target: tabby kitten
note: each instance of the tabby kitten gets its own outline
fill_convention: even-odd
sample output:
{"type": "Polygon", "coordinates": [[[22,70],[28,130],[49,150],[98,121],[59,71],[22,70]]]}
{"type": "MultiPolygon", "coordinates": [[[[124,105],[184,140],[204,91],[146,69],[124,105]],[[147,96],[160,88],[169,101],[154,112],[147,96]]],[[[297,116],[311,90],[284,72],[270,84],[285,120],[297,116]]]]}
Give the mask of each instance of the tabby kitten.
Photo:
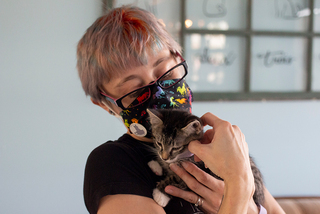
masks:
{"type": "MultiPolygon", "coordinates": [[[[172,185],[185,190],[190,190],[182,179],[173,172],[169,167],[170,162],[179,164],[183,161],[189,161],[195,164],[202,169],[216,178],[221,180],[223,180],[205,167],[203,162],[195,162],[193,159],[193,154],[188,151],[188,144],[194,140],[200,140],[203,136],[203,126],[200,118],[184,110],[170,109],[157,110],[153,109],[148,109],[149,119],[151,126],[158,159],[149,162],[148,164],[152,171],[159,176],[164,176],[164,178],[158,183],[156,188],[153,191],[153,198],[160,206],[165,207],[171,199],[171,196],[167,195],[164,190],[167,185],[172,185]]],[[[264,200],[263,183],[262,176],[259,170],[256,166],[251,157],[250,156],[251,166],[255,180],[255,191],[253,198],[257,205],[262,204],[264,200]]]]}

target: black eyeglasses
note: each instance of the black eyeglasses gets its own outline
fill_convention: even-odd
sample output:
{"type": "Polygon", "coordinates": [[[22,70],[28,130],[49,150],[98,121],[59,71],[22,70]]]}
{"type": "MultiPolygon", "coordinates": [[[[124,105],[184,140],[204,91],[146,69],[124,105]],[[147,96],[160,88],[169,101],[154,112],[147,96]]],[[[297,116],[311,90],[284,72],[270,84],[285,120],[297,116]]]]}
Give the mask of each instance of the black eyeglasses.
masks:
{"type": "Polygon", "coordinates": [[[143,103],[149,99],[151,95],[151,87],[155,85],[155,84],[160,87],[164,89],[170,88],[179,82],[186,76],[188,72],[188,68],[187,64],[185,60],[183,60],[183,61],[172,68],[162,75],[156,80],[147,85],[130,92],[123,96],[118,99],[115,99],[106,94],[102,92],[100,92],[102,95],[106,97],[106,99],[115,104],[124,110],[124,109],[131,108],[135,107],[143,103]]]}

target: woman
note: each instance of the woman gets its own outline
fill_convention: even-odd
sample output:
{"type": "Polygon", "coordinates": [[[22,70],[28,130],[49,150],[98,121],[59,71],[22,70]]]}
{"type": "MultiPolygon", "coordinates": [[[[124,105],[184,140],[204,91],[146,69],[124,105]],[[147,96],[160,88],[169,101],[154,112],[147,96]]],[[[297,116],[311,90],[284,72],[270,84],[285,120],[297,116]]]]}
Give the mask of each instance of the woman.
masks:
{"type": "MultiPolygon", "coordinates": [[[[206,133],[203,141],[209,145],[202,145],[198,142],[192,142],[189,149],[207,164],[210,169],[218,174],[223,178],[224,182],[217,180],[199,169],[192,164],[185,164],[183,169],[171,164],[172,170],[178,174],[194,192],[183,191],[172,186],[166,188],[167,193],[175,196],[166,207],[162,208],[152,199],[152,192],[160,178],[150,170],[147,164],[154,157],[149,148],[153,146],[151,135],[150,125],[147,119],[146,108],[177,108],[191,110],[192,93],[184,79],[188,71],[186,63],[181,56],[181,48],[172,38],[152,14],[139,8],[125,6],[111,10],[108,14],[97,19],[93,25],[89,28],[78,44],[77,56],[78,60],[77,67],[84,91],[91,97],[92,102],[122,120],[128,131],[116,141],[109,141],[96,148],[88,158],[85,172],[84,189],[84,197],[87,208],[90,213],[185,213],[256,213],[263,212],[264,208],[257,207],[254,203],[252,197],[254,190],[253,178],[249,163],[247,145],[239,128],[221,120],[211,114],[207,114],[202,117],[203,122],[213,127],[206,133]],[[181,84],[184,88],[184,93],[173,93],[172,86],[181,84]],[[176,106],[174,100],[179,97],[188,100],[184,105],[176,106]],[[211,160],[214,153],[215,161],[211,160]]],[[[263,206],[271,213],[282,213],[282,210],[266,189],[265,194],[266,200],[263,206]]]]}

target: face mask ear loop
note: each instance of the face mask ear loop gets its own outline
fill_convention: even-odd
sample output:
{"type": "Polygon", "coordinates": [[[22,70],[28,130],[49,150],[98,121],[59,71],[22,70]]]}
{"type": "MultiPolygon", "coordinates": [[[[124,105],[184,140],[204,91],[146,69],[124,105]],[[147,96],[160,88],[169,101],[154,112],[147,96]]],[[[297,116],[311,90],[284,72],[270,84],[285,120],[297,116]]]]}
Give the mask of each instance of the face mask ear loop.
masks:
{"type": "MultiPolygon", "coordinates": [[[[102,101],[101,101],[108,109],[109,107],[109,112],[113,115],[123,124],[124,124],[123,118],[112,110],[112,109],[106,102],[102,101]]],[[[129,131],[132,135],[131,129],[130,131],[130,127],[129,129],[125,124],[125,126],[129,131]]]]}
{"type": "Polygon", "coordinates": [[[113,111],[112,108],[106,103],[107,102],[101,101],[109,110],[110,114],[114,116],[122,123],[123,123],[122,117],[113,111]]]}

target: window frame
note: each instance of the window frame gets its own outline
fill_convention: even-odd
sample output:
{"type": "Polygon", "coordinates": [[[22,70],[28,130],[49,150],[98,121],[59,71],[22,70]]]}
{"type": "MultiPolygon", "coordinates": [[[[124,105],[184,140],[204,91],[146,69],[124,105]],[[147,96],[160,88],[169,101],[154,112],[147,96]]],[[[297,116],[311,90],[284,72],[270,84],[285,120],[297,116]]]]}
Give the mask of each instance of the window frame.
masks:
{"type": "MultiPolygon", "coordinates": [[[[314,38],[320,38],[320,33],[314,32],[314,12],[315,0],[308,0],[310,11],[308,30],[304,32],[286,31],[252,30],[252,9],[253,0],[247,0],[247,6],[246,29],[234,30],[218,30],[196,29],[187,29],[184,23],[186,19],[186,0],[180,0],[180,19],[181,25],[179,41],[184,51],[185,49],[185,39],[186,35],[195,34],[205,35],[206,34],[216,35],[220,34],[228,36],[244,37],[246,41],[245,59],[244,84],[243,90],[238,92],[199,92],[193,91],[195,101],[239,100],[295,100],[316,99],[320,99],[320,91],[312,91],[312,76],[313,54],[313,42],[314,38]],[[305,87],[304,91],[294,92],[284,92],[280,91],[270,92],[255,92],[250,89],[252,40],[253,36],[282,37],[298,37],[307,39],[307,60],[306,64],[307,68],[305,87]]],[[[104,13],[115,5],[115,1],[111,0],[103,0],[103,11],[104,13]]]]}
{"type": "Polygon", "coordinates": [[[314,33],[314,0],[309,0],[309,6],[311,9],[311,13],[309,17],[309,23],[308,30],[304,32],[284,31],[260,31],[252,29],[252,0],[247,0],[247,8],[246,29],[240,30],[217,30],[195,29],[187,29],[183,22],[186,20],[186,0],[180,0],[181,8],[181,27],[180,42],[184,50],[185,47],[185,36],[189,34],[194,34],[194,33],[202,35],[207,34],[215,35],[220,34],[228,36],[233,36],[244,37],[246,40],[245,61],[244,84],[244,89],[239,92],[193,92],[196,101],[205,101],[228,100],[285,100],[320,99],[320,92],[312,91],[311,87],[312,81],[312,74],[313,38],[320,38],[320,33],[314,33]],[[252,40],[252,36],[285,37],[301,37],[307,39],[307,63],[306,86],[304,91],[298,92],[253,92],[250,88],[251,62],[252,40]]]}

